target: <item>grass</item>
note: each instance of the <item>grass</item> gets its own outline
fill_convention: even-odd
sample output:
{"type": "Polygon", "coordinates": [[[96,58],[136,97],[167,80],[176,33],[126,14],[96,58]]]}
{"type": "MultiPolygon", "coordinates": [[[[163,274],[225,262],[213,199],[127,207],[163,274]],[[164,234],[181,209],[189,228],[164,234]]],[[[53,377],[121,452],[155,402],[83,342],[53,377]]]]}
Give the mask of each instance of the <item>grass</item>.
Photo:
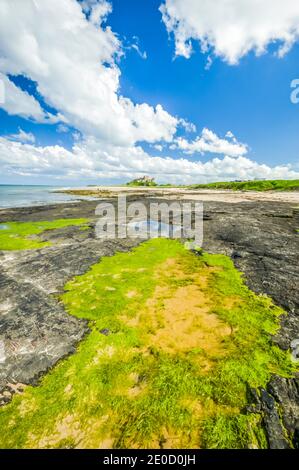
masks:
{"type": "Polygon", "coordinates": [[[39,240],[37,236],[46,231],[47,230],[52,230],[72,226],[83,225],[87,223],[89,219],[84,219],[60,219],[52,221],[26,222],[13,222],[5,223],[0,225],[0,250],[26,250],[42,248],[51,245],[51,243],[39,240]]]}
{"type": "Polygon", "coordinates": [[[153,182],[146,183],[142,182],[130,182],[126,184],[126,186],[131,187],[156,187],[158,186],[157,183],[153,182]]]}
{"type": "Polygon", "coordinates": [[[127,183],[126,182],[126,186],[131,187],[154,187],[158,186],[156,182],[154,180],[144,181],[139,179],[135,179],[131,181],[127,183]]]}
{"type": "Polygon", "coordinates": [[[175,240],[155,239],[142,244],[129,253],[120,253],[103,259],[84,275],[75,278],[67,284],[61,299],[70,315],[89,320],[90,333],[79,346],[75,354],[62,361],[45,376],[38,387],[27,387],[22,395],[15,396],[11,403],[0,409],[0,448],[112,448],[226,448],[267,447],[260,414],[244,414],[249,386],[257,388],[266,385],[272,373],[288,377],[294,373],[294,366],[288,355],[271,342],[271,337],[279,328],[279,318],[284,312],[273,304],[269,298],[256,295],[245,286],[242,277],[228,257],[203,253],[197,255],[184,249],[182,244],[175,240]]]}
{"type": "Polygon", "coordinates": [[[234,190],[257,191],[299,191],[299,180],[266,180],[264,181],[257,181],[235,182],[220,182],[205,184],[197,184],[189,186],[189,189],[229,189],[234,190]]]}

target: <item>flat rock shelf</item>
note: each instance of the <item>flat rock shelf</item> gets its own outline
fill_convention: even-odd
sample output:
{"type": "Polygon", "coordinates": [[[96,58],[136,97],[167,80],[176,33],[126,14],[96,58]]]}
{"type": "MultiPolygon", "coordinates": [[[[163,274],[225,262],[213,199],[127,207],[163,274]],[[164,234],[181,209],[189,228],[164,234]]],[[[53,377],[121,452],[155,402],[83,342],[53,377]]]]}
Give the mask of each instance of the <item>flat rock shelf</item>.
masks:
{"type": "MultiPolygon", "coordinates": [[[[142,335],[149,335],[142,346],[130,330],[138,329],[130,315],[107,322],[101,314],[109,307],[110,314],[117,302],[102,301],[104,293],[106,300],[115,296],[121,284],[117,271],[113,280],[103,274],[102,290],[97,298],[89,297],[95,305],[84,304],[82,310],[71,307],[67,296],[74,298],[85,278],[97,267],[121,256],[129,256],[146,245],[130,239],[102,241],[95,238],[94,229],[95,208],[98,202],[86,201],[78,203],[0,211],[1,226],[16,222],[54,221],[58,219],[84,219],[89,221],[83,230],[82,224],[59,227],[39,233],[32,241],[46,245],[31,250],[1,251],[0,399],[1,405],[0,424],[12,430],[0,438],[0,447],[76,447],[101,446],[106,447],[131,446],[134,439],[136,446],[180,447],[260,447],[281,448],[298,447],[298,379],[289,362],[291,343],[299,337],[298,312],[298,223],[292,212],[292,204],[277,202],[247,202],[237,203],[205,202],[204,241],[204,255],[189,254],[193,261],[187,273],[179,267],[172,256],[162,260],[160,274],[155,270],[160,285],[148,296],[146,305],[154,324],[142,323],[142,335]],[[260,294],[268,295],[275,305],[266,309],[279,313],[276,326],[270,322],[264,330],[271,357],[277,360],[264,363],[264,375],[256,380],[239,374],[246,386],[246,400],[240,391],[237,402],[232,398],[223,404],[217,395],[217,387],[208,381],[215,364],[224,363],[230,356],[238,326],[216,308],[206,291],[211,279],[216,279],[220,272],[201,267],[195,283],[192,271],[205,257],[222,255],[234,273],[243,272],[245,285],[258,295],[256,302],[271,302],[260,294]],[[140,422],[141,435],[135,429],[143,399],[152,413],[155,400],[154,389],[165,390],[164,411],[170,419],[175,409],[181,409],[179,422],[159,427],[159,419],[153,424],[140,422]],[[144,362],[144,369],[130,357],[124,370],[115,371],[114,354],[119,354],[118,321],[123,325],[129,342],[128,351],[139,347],[139,356],[144,362]],[[176,404],[166,399],[172,395],[171,369],[186,373],[187,363],[190,370],[189,396],[176,396],[176,404]],[[89,387],[82,397],[71,379],[72,368],[81,367],[81,353],[88,354],[84,361],[89,387]],[[41,408],[43,400],[60,399],[61,411],[52,421],[41,408]],[[97,416],[97,423],[92,423],[90,435],[86,435],[82,421],[87,410],[97,416]],[[134,423],[120,421],[119,405],[126,403],[124,417],[134,416],[134,423]],[[169,287],[163,276],[171,271],[178,285],[169,287]],[[185,420],[188,413],[197,421],[186,434],[185,420]],[[126,378],[116,384],[115,397],[108,390],[124,372],[126,378]],[[200,328],[188,323],[187,310],[191,311],[200,328]],[[108,416],[110,434],[103,434],[104,416],[108,416]],[[14,426],[20,416],[25,425],[16,434],[14,426]],[[97,390],[106,396],[106,402],[92,398],[97,390]],[[201,390],[196,379],[199,370],[202,375],[201,390]],[[56,373],[62,379],[52,384],[56,373]],[[162,377],[167,377],[164,389],[162,377]],[[79,395],[81,408],[76,405],[79,395]],[[213,335],[208,327],[213,324],[213,335]],[[208,271],[202,277],[202,269],[208,271]]],[[[132,285],[126,292],[126,302],[130,305],[140,301],[137,287],[132,285]]],[[[228,313],[242,307],[234,293],[223,307],[228,313]]],[[[162,252],[175,250],[172,245],[162,252]]],[[[144,275],[141,270],[136,281],[144,275]]],[[[142,202],[148,203],[146,196],[142,202]]]]}

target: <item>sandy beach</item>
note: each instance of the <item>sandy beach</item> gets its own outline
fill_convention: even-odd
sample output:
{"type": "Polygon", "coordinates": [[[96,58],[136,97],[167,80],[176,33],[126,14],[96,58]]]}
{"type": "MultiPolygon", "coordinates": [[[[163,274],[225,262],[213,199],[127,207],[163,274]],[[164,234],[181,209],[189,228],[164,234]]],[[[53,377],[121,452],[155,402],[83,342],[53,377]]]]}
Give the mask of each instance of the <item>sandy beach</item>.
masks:
{"type": "Polygon", "coordinates": [[[182,188],[164,188],[154,187],[142,188],[119,186],[96,186],[90,187],[66,188],[56,191],[76,196],[86,196],[103,198],[104,197],[115,197],[119,195],[123,195],[145,197],[173,198],[178,199],[189,199],[203,201],[223,202],[235,204],[243,202],[283,202],[293,204],[299,204],[299,191],[294,191],[290,192],[284,191],[265,191],[261,192],[255,191],[212,190],[212,189],[191,190],[182,188]]]}

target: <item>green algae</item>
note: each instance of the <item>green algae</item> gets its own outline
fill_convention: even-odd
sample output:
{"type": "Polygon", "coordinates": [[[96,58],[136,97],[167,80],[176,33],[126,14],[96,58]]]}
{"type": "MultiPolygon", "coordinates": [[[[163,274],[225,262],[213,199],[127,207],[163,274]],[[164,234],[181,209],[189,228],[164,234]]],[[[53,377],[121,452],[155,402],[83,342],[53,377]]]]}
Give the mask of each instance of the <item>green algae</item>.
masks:
{"type": "Polygon", "coordinates": [[[66,285],[61,299],[69,314],[89,320],[90,334],[80,343],[75,354],[62,361],[42,379],[39,387],[27,387],[22,396],[15,396],[10,404],[0,409],[0,448],[60,448],[65,447],[100,448],[262,448],[267,446],[260,415],[244,413],[249,387],[265,387],[273,373],[288,377],[294,373],[294,367],[288,355],[271,342],[271,336],[279,330],[279,317],[285,313],[264,296],[257,296],[246,287],[240,274],[228,257],[203,253],[198,255],[186,250],[177,240],[155,239],[142,244],[129,253],[118,253],[112,257],[105,257],[85,274],[75,278],[66,285]],[[187,326],[171,330],[177,320],[173,312],[179,312],[180,296],[187,326]],[[200,337],[200,329],[189,320],[191,316],[201,321],[209,340],[200,337]],[[199,303],[188,305],[188,292],[193,292],[199,303]],[[216,334],[214,343],[211,330],[216,334]],[[214,329],[209,329],[209,319],[214,329]],[[199,342],[195,348],[194,339],[199,342]]]}

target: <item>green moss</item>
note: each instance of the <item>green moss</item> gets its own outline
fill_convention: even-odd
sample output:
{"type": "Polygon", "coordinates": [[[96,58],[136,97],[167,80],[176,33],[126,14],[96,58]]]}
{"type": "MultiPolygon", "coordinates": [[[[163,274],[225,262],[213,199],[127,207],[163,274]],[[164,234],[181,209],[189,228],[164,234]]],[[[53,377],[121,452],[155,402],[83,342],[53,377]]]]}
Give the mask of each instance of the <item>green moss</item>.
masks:
{"type": "Polygon", "coordinates": [[[260,449],[267,448],[267,441],[261,422],[261,417],[257,415],[245,415],[241,414],[233,417],[229,416],[221,416],[207,420],[204,424],[204,444],[205,448],[214,449],[229,449],[248,448],[258,448],[260,449]]]}
{"type": "MultiPolygon", "coordinates": [[[[76,353],[60,363],[42,379],[40,386],[27,388],[23,395],[14,397],[12,403],[0,409],[0,448],[52,447],[114,447],[118,448],[187,447],[224,448],[267,447],[259,415],[245,415],[242,411],[247,403],[247,388],[265,386],[273,372],[289,378],[294,371],[289,355],[272,344],[271,335],[279,329],[279,317],[284,312],[271,303],[270,299],[253,294],[245,285],[240,274],[228,257],[203,253],[200,257],[188,251],[178,242],[173,240],[155,239],[142,244],[131,252],[104,258],[83,276],[77,277],[67,284],[62,300],[70,315],[89,320],[91,332],[79,346],[76,353]],[[184,349],[178,341],[170,351],[157,336],[163,327],[163,312],[166,300],[194,284],[203,296],[208,315],[230,328],[232,333],[223,337],[215,350],[201,346],[184,349]],[[156,298],[161,318],[151,311],[151,302],[156,298]],[[172,274],[170,260],[175,261],[176,277],[172,274]],[[159,288],[165,293],[165,300],[156,295],[159,288]]],[[[187,332],[191,337],[194,332],[190,326],[187,332]]]]}
{"type": "Polygon", "coordinates": [[[52,221],[26,222],[13,222],[5,223],[0,232],[0,250],[25,250],[36,249],[51,245],[51,243],[38,240],[38,238],[30,239],[30,237],[39,235],[47,230],[52,230],[66,227],[86,224],[89,219],[60,219],[52,221]]]}

